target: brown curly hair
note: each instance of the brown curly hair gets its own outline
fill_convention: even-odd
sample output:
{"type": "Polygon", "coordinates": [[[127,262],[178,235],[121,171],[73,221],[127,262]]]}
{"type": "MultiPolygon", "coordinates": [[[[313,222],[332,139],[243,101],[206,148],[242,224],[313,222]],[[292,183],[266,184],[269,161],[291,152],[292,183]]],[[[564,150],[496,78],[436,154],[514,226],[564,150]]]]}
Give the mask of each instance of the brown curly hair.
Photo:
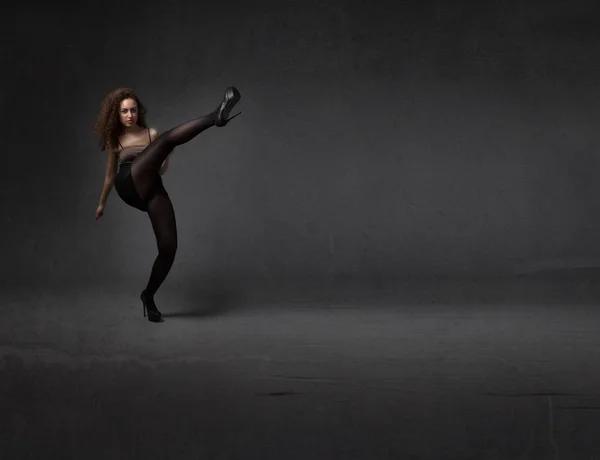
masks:
{"type": "Polygon", "coordinates": [[[139,127],[148,128],[145,117],[146,109],[132,88],[118,88],[107,95],[102,102],[99,114],[95,123],[94,132],[100,135],[99,144],[101,151],[105,151],[108,148],[117,150],[119,142],[118,139],[123,130],[119,117],[120,103],[126,99],[134,99],[138,107],[138,118],[137,123],[139,127]]]}

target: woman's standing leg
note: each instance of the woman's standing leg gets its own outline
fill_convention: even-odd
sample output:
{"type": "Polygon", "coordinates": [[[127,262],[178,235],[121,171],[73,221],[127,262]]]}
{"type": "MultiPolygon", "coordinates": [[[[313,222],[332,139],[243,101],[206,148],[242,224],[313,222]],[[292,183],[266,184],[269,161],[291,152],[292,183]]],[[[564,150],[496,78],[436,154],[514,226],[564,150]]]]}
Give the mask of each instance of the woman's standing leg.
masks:
{"type": "Polygon", "coordinates": [[[154,302],[154,296],[166,278],[173,264],[177,248],[177,234],[176,221],[173,207],[170,199],[163,187],[157,187],[153,195],[148,201],[148,213],[155,234],[158,251],[147,285],[141,296],[142,301],[144,305],[144,309],[148,311],[148,320],[155,322],[160,322],[162,317],[160,312],[154,302]]]}

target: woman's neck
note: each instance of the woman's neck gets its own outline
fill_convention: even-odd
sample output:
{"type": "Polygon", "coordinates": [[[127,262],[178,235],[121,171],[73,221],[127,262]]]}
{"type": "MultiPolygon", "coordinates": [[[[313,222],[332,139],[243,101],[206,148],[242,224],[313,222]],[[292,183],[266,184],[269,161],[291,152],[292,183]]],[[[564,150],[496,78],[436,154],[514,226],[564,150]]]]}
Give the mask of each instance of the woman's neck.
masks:
{"type": "Polygon", "coordinates": [[[138,125],[135,125],[131,127],[123,127],[122,132],[122,134],[127,134],[140,132],[146,128],[143,128],[138,125]]]}

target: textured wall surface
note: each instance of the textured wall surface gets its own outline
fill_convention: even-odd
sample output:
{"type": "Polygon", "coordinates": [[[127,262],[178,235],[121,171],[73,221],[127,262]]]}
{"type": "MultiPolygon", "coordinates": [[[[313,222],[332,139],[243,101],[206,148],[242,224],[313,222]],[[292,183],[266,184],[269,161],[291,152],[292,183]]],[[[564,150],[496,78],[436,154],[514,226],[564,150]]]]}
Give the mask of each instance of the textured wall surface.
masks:
{"type": "Polygon", "coordinates": [[[218,3],[109,2],[71,7],[23,4],[3,18],[3,52],[11,64],[3,74],[2,115],[3,160],[2,181],[4,281],[16,282],[38,278],[73,281],[144,279],[155,256],[155,242],[147,217],[122,203],[113,191],[103,220],[93,220],[105,172],[105,159],[91,130],[103,95],[119,86],[133,86],[149,109],[149,123],[161,131],[216,107],[226,86],[234,84],[242,91],[241,116],[224,129],[211,129],[178,149],[164,180],[176,208],[180,248],[172,271],[179,277],[390,277],[419,274],[510,274],[541,269],[597,265],[600,257],[597,171],[600,37],[589,6],[562,2],[541,6],[516,2],[463,2],[461,7],[440,2],[338,2],[259,2],[240,6],[218,3]]]}

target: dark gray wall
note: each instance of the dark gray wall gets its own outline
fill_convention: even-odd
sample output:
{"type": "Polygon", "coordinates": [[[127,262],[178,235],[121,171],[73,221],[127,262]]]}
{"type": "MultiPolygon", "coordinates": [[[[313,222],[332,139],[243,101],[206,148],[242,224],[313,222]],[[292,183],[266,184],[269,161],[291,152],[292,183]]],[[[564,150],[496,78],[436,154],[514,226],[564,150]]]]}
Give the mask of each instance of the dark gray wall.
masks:
{"type": "Polygon", "coordinates": [[[228,2],[108,2],[72,7],[21,5],[2,18],[4,59],[2,105],[3,280],[10,282],[39,279],[73,281],[145,280],[156,252],[148,217],[124,205],[113,191],[103,220],[93,220],[105,170],[105,159],[91,130],[103,95],[119,86],[133,86],[149,108],[149,122],[160,131],[215,108],[225,87],[233,83],[243,92],[242,115],[224,129],[212,129],[178,149],[164,181],[175,205],[179,228],[179,251],[171,277],[311,277],[319,279],[339,276],[390,277],[411,274],[510,274],[543,268],[598,264],[600,253],[598,122],[600,95],[600,35],[594,21],[594,2],[455,2],[263,1],[238,6],[228,2]]]}

